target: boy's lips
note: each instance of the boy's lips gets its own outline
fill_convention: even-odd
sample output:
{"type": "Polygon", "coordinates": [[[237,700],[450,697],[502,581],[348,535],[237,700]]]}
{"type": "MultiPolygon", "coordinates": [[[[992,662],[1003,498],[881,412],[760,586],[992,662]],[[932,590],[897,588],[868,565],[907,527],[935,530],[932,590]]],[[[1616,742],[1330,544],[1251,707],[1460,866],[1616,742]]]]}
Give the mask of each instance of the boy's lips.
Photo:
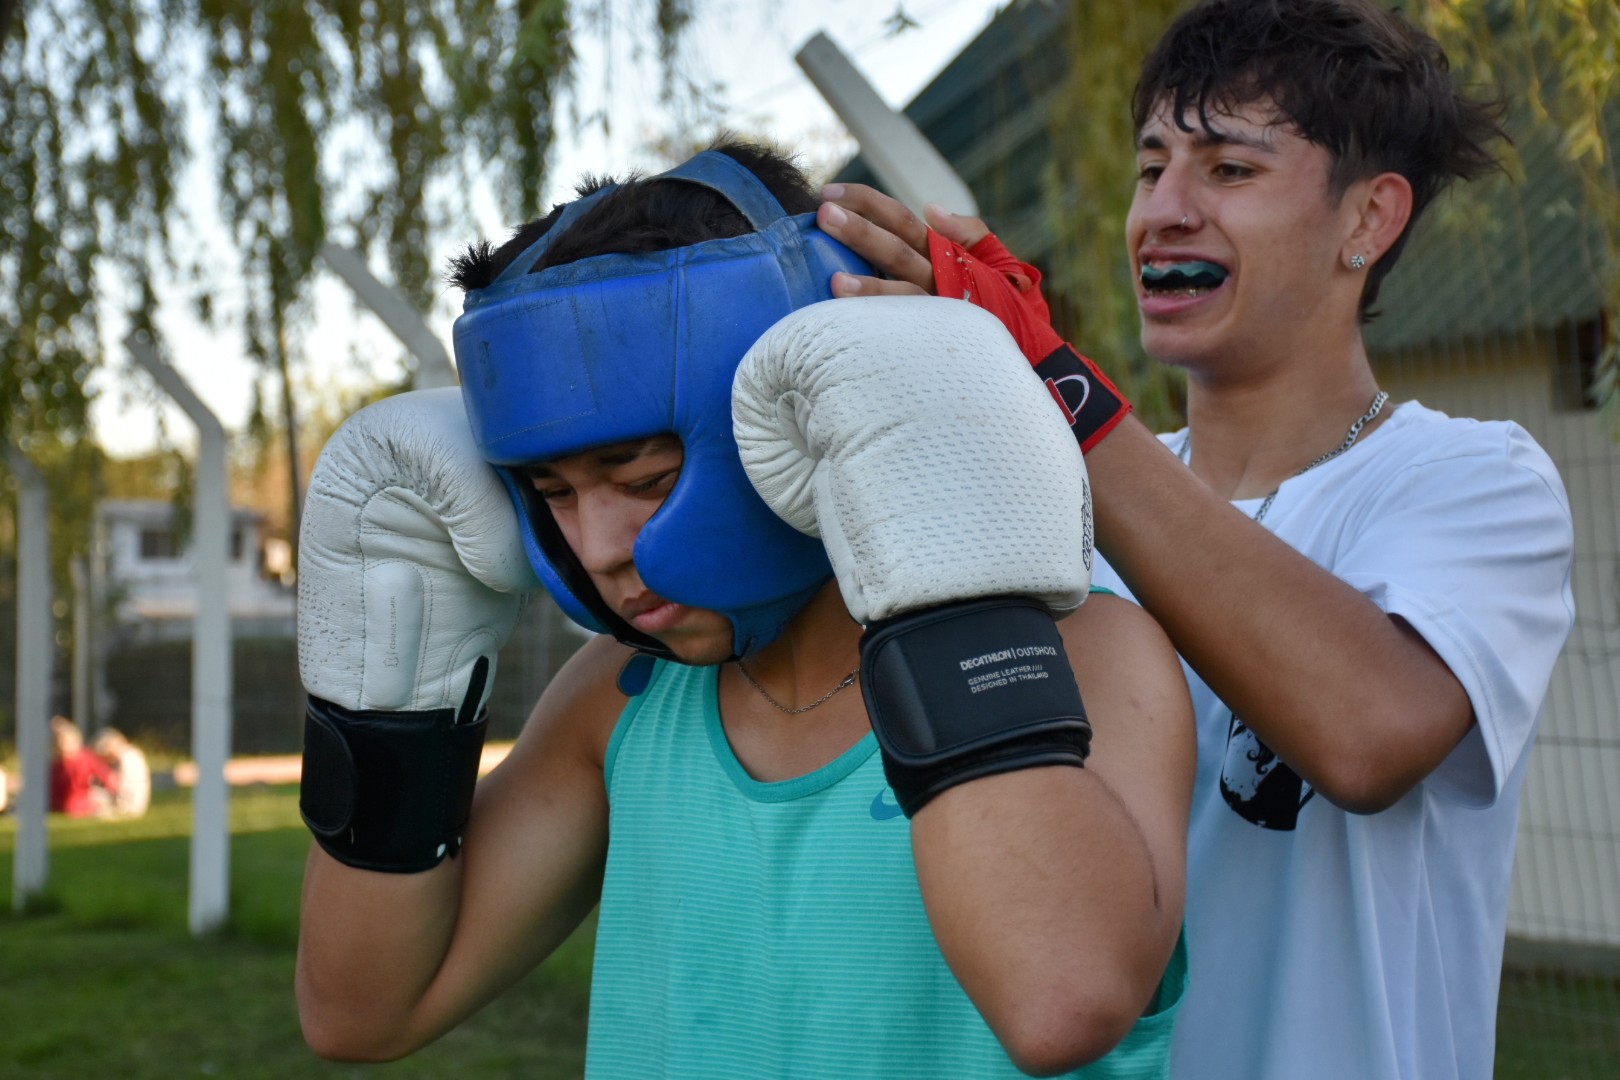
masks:
{"type": "Polygon", "coordinates": [[[1206,304],[1219,290],[1204,291],[1192,295],[1156,293],[1138,289],[1137,296],[1140,313],[1147,318],[1160,318],[1174,316],[1206,304]]]}
{"type": "Polygon", "coordinates": [[[622,605],[621,616],[634,627],[644,633],[653,634],[672,628],[684,615],[686,608],[682,605],[654,595],[647,595],[622,605]]]}

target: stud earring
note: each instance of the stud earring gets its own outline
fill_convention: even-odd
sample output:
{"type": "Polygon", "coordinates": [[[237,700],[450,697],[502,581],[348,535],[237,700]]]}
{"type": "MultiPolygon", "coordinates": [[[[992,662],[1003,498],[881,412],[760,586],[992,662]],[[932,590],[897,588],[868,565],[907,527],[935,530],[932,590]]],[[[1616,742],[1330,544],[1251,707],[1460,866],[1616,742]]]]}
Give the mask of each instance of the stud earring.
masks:
{"type": "Polygon", "coordinates": [[[1364,268],[1367,262],[1365,257],[1361,253],[1356,253],[1351,256],[1349,260],[1349,266],[1355,270],[1360,270],[1364,268]]]}

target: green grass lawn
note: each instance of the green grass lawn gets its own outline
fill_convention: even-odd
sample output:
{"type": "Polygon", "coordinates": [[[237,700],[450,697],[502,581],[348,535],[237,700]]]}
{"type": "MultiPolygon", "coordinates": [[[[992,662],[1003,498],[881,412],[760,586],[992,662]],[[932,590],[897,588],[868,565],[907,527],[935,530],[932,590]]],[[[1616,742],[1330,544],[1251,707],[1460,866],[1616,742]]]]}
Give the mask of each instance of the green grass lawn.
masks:
{"type": "Polygon", "coordinates": [[[1508,972],[1503,979],[1498,1017],[1496,1080],[1613,1080],[1620,1075],[1620,985],[1608,980],[1572,977],[1548,972],[1526,973],[1508,972]]]}
{"type": "Polygon", "coordinates": [[[299,1033],[292,988],[299,883],[309,838],[297,816],[296,788],[242,788],[232,793],[232,915],[227,931],[205,940],[192,939],[186,928],[190,804],[185,792],[161,792],[147,818],[129,822],[50,820],[50,886],[48,896],[27,917],[12,914],[11,867],[16,821],[0,817],[0,1078],[22,1080],[99,1076],[138,1078],[212,1077],[275,1080],[298,1078],[578,1077],[582,1073],[590,946],[584,931],[508,994],[448,1036],[404,1062],[378,1067],[321,1062],[307,1050],[299,1033]]]}
{"type": "MultiPolygon", "coordinates": [[[[225,933],[199,941],[186,932],[189,802],[184,792],[162,792],[148,817],[130,822],[50,820],[50,894],[27,916],[12,915],[10,868],[16,821],[0,819],[0,1080],[59,1080],[70,1077],[115,1076],[129,1080],[216,1077],[238,1080],[353,1077],[383,1080],[520,1077],[541,1080],[582,1075],[590,956],[589,926],[509,993],[433,1046],[400,1063],[377,1067],[321,1062],[305,1048],[298,1030],[292,988],[299,883],[308,841],[296,809],[296,788],[238,788],[232,795],[232,915],[225,933]]],[[[1620,987],[1606,981],[1511,975],[1504,980],[1498,1044],[1497,1080],[1612,1080],[1620,1074],[1620,987]]]]}

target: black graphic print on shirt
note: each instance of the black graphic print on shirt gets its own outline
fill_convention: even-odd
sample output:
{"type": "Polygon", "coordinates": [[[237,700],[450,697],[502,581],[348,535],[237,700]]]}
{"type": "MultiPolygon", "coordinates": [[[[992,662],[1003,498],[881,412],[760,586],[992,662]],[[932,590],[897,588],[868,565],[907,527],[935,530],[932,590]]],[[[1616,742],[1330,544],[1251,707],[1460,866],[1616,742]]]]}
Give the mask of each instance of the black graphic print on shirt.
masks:
{"type": "Polygon", "coordinates": [[[1280,831],[1294,831],[1301,809],[1315,794],[1299,775],[1283,762],[1234,714],[1231,720],[1220,780],[1221,793],[1231,809],[1246,821],[1263,828],[1280,831]]]}

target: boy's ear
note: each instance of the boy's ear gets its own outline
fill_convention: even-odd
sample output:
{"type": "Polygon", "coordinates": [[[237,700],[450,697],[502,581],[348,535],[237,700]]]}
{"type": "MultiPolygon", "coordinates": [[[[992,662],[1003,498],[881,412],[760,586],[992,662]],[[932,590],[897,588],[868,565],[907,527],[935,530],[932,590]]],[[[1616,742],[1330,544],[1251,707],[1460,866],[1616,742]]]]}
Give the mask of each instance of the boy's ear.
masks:
{"type": "Polygon", "coordinates": [[[1413,206],[1413,196],[1410,182],[1399,173],[1385,172],[1353,185],[1348,194],[1357,215],[1340,257],[1347,265],[1354,256],[1360,255],[1369,263],[1374,263],[1394,245],[1411,218],[1413,206]]]}

